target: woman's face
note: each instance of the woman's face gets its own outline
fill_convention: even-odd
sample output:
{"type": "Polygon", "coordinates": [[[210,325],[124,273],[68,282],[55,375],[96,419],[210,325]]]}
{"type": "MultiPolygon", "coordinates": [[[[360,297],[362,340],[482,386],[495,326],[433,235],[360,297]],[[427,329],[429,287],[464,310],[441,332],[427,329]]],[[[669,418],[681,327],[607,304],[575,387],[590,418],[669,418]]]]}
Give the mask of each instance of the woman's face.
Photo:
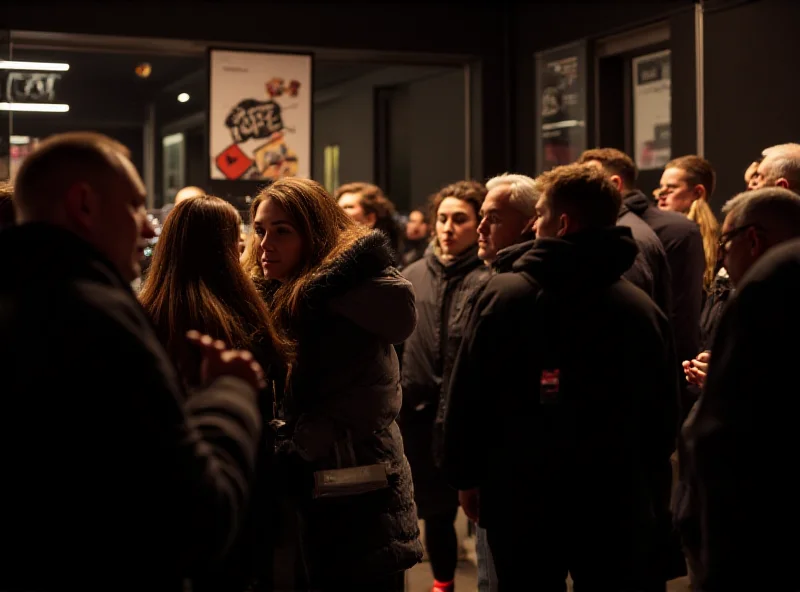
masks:
{"type": "Polygon", "coordinates": [[[476,244],[478,239],[478,223],[477,216],[472,206],[467,202],[454,197],[447,197],[441,203],[437,211],[436,232],[442,254],[456,257],[476,244]]]}
{"type": "Polygon", "coordinates": [[[279,206],[269,199],[263,202],[258,206],[254,220],[254,232],[260,239],[261,263],[265,278],[283,282],[297,271],[301,264],[304,247],[302,238],[298,231],[294,220],[279,206]]]}

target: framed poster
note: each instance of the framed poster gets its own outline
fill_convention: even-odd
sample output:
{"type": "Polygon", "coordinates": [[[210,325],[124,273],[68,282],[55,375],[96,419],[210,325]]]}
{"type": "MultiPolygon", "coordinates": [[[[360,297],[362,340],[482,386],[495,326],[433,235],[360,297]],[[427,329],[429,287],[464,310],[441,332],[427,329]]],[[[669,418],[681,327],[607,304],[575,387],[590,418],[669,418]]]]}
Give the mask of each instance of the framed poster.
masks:
{"type": "Polygon", "coordinates": [[[550,169],[555,166],[574,162],[587,147],[587,133],[586,124],[587,112],[586,99],[587,73],[586,69],[587,55],[586,43],[582,41],[573,44],[536,53],[536,170],[537,174],[550,169]]]}
{"type": "Polygon", "coordinates": [[[209,61],[210,85],[209,126],[210,178],[214,180],[235,180],[266,181],[288,176],[310,177],[312,158],[312,56],[305,54],[273,53],[210,49],[209,61]]]}
{"type": "Polygon", "coordinates": [[[651,170],[663,168],[671,158],[671,71],[670,50],[664,50],[632,58],[633,102],[633,119],[635,162],[639,170],[651,170]]]}

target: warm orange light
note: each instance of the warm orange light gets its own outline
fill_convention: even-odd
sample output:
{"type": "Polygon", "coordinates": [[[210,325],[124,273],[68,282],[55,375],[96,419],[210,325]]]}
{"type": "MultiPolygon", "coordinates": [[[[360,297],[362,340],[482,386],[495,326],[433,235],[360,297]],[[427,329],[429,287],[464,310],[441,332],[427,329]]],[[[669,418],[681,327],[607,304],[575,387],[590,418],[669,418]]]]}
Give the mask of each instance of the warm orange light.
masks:
{"type": "Polygon", "coordinates": [[[141,78],[148,78],[153,70],[151,64],[144,62],[135,67],[135,73],[141,78]]]}

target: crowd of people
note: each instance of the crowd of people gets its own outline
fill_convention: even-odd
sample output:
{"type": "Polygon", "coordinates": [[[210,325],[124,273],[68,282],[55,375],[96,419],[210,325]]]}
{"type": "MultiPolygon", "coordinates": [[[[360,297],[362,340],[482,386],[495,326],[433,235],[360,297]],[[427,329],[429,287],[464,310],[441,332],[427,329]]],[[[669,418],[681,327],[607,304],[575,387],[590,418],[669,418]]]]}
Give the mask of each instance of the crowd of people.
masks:
{"type": "Polygon", "coordinates": [[[343,185],[332,195],[313,180],[287,177],[264,187],[250,204],[250,234],[242,236],[242,215],[226,201],[191,186],[168,208],[146,274],[141,259],[156,235],[147,213],[145,187],[124,146],[100,134],[77,132],[48,137],[22,164],[13,182],[0,187],[0,362],[5,385],[0,416],[0,458],[7,480],[0,517],[4,546],[0,590],[15,590],[402,591],[404,572],[423,559],[421,519],[434,592],[454,592],[458,547],[454,524],[459,506],[476,525],[480,591],[565,591],[568,573],[576,590],[665,591],[667,581],[688,573],[694,590],[796,589],[796,576],[782,567],[799,551],[791,535],[800,518],[795,501],[792,372],[799,321],[793,301],[800,270],[800,144],[773,145],[746,169],[744,191],[724,201],[722,225],[710,205],[718,172],[702,156],[686,155],[668,162],[656,191],[637,187],[637,168],[631,157],[613,148],[588,149],[576,161],[532,177],[513,173],[446,184],[401,224],[395,207],[380,187],[362,181],[343,185]]]}

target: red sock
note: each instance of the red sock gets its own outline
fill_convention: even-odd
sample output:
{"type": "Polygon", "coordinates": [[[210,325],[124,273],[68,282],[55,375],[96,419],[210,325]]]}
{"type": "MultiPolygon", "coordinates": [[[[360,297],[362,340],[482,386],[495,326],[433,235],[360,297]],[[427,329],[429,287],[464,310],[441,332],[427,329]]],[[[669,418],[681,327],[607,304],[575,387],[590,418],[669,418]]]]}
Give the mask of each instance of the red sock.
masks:
{"type": "Polygon", "coordinates": [[[434,579],[434,584],[432,592],[454,592],[454,579],[449,582],[441,582],[434,579]]]}

